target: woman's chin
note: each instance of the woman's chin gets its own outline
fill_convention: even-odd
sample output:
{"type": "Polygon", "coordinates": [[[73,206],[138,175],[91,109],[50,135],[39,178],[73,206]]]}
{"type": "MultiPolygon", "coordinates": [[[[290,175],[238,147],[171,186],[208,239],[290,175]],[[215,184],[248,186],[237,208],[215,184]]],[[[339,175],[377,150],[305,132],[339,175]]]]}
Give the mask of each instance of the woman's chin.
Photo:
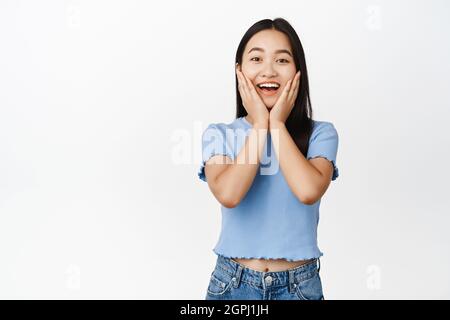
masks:
{"type": "Polygon", "coordinates": [[[276,99],[264,99],[264,102],[267,108],[270,109],[275,105],[276,99]]]}
{"type": "Polygon", "coordinates": [[[278,98],[278,94],[271,96],[266,96],[259,93],[258,93],[266,106],[269,110],[274,106],[278,98]]]}

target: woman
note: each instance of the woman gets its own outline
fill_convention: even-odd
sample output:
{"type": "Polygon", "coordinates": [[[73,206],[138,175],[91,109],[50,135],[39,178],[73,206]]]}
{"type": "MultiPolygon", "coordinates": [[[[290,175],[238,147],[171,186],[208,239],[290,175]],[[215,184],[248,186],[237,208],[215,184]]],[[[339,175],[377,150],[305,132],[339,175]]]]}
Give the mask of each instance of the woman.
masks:
{"type": "Polygon", "coordinates": [[[210,124],[202,135],[202,163],[199,173],[200,180],[206,181],[215,198],[222,204],[222,227],[219,241],[213,250],[218,256],[215,268],[211,274],[206,299],[323,299],[319,259],[323,254],[317,246],[317,230],[320,200],[331,182],[339,176],[336,161],[339,135],[331,122],[312,120],[307,71],[304,53],[300,40],[292,26],[284,19],[278,18],[274,20],[264,19],[254,24],[245,34],[239,45],[236,56],[237,101],[236,118],[231,124],[220,123],[210,124]]]}

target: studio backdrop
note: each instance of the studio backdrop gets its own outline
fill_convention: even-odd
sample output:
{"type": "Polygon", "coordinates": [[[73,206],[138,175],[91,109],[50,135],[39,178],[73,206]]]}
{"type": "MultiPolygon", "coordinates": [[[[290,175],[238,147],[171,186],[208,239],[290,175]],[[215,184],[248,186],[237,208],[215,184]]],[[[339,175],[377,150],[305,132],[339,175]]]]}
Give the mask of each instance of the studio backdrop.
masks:
{"type": "Polygon", "coordinates": [[[20,1],[2,0],[0,4],[0,299],[80,299],[203,299],[216,259],[213,249],[220,231],[220,204],[197,174],[201,163],[201,133],[211,123],[234,121],[236,108],[234,59],[237,47],[245,31],[259,19],[282,17],[291,23],[301,38],[308,68],[311,103],[315,120],[332,122],[339,134],[338,164],[340,177],[332,183],[321,201],[318,242],[323,253],[320,270],[326,299],[450,299],[450,218],[448,193],[450,145],[449,123],[450,43],[450,2],[442,0],[386,1],[379,0],[307,1],[209,1],[20,1]]]}

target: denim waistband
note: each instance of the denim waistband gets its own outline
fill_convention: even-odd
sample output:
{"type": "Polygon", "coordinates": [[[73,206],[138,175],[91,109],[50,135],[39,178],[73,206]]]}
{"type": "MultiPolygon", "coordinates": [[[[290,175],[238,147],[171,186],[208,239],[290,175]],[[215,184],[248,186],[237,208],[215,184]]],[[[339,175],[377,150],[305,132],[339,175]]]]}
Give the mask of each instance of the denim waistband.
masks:
{"type": "Polygon", "coordinates": [[[258,271],[247,267],[228,257],[222,255],[218,255],[217,260],[216,267],[221,269],[221,271],[227,273],[236,280],[235,283],[236,286],[242,281],[266,290],[267,287],[287,286],[291,289],[299,282],[310,277],[315,273],[320,271],[320,258],[315,258],[303,265],[282,271],[258,271]]]}

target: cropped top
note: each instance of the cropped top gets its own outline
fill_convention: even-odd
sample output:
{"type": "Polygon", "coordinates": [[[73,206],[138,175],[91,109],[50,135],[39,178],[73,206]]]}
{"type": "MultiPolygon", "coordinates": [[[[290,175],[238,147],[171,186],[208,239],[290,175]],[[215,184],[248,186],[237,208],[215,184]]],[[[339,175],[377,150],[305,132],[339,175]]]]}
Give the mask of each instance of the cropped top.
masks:
{"type": "MultiPolygon", "coordinates": [[[[321,199],[310,205],[302,203],[291,191],[284,177],[273,147],[269,130],[268,129],[266,143],[260,161],[260,165],[252,184],[247,193],[238,205],[233,208],[221,207],[222,224],[219,238],[213,250],[215,254],[221,255],[232,258],[283,259],[290,261],[302,260],[321,257],[323,254],[320,250],[317,243],[317,230],[319,219],[319,208],[321,199]]],[[[219,154],[228,156],[233,160],[237,157],[252,127],[245,117],[239,117],[229,124],[221,123],[212,123],[204,131],[202,135],[202,162],[197,176],[206,183],[205,164],[212,156],[219,154]]],[[[330,122],[313,120],[314,126],[310,138],[307,159],[322,157],[328,159],[333,165],[333,181],[340,175],[336,163],[338,144],[338,135],[334,125],[330,122]]]]}

